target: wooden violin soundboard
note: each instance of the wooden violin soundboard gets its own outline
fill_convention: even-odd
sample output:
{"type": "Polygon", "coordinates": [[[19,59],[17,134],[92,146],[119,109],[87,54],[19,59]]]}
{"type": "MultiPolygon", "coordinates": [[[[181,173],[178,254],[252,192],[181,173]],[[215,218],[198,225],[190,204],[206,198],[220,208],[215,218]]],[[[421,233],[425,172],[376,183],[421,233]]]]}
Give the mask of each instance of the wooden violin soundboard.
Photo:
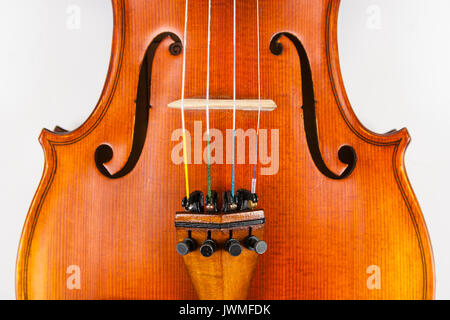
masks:
{"type": "Polygon", "coordinates": [[[435,289],[432,250],[424,218],[405,171],[403,157],[410,138],[406,129],[383,134],[370,133],[357,119],[346,96],[340,71],[337,41],[337,23],[339,0],[237,0],[167,0],[161,1],[113,0],[114,28],[110,66],[103,92],[91,116],[76,130],[43,130],[40,138],[45,154],[45,170],[25,222],[18,254],[16,277],[16,292],[19,299],[422,299],[433,299],[435,289]]]}

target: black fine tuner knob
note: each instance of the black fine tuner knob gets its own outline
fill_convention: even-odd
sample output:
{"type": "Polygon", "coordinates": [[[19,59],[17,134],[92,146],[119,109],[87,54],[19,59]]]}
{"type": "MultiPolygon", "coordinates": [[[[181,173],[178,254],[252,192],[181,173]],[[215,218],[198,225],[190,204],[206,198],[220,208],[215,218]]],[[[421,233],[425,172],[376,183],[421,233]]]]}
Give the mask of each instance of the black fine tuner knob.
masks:
{"type": "Polygon", "coordinates": [[[210,239],[208,239],[204,241],[200,248],[200,253],[205,257],[209,257],[213,255],[217,248],[217,246],[214,240],[210,239]]]}
{"type": "Polygon", "coordinates": [[[230,239],[226,242],[225,247],[226,251],[232,256],[236,257],[240,255],[242,251],[242,247],[237,239],[230,239]]]}
{"type": "Polygon", "coordinates": [[[179,254],[183,256],[195,250],[196,246],[196,245],[195,241],[191,238],[185,238],[185,239],[177,244],[176,249],[179,254]]]}
{"type": "Polygon", "coordinates": [[[267,249],[267,244],[265,241],[261,240],[260,240],[255,236],[251,236],[247,238],[245,242],[245,246],[250,250],[254,251],[260,255],[265,253],[267,249]]]}

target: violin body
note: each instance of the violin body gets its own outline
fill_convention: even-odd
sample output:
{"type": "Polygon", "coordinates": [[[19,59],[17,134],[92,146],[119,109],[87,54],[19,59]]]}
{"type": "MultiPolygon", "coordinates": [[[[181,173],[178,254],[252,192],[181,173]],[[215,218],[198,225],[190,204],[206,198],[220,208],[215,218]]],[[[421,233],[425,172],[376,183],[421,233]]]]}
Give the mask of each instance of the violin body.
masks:
{"type": "MultiPolygon", "coordinates": [[[[173,132],[181,127],[180,110],[168,108],[168,104],[180,98],[183,54],[186,54],[186,98],[204,98],[206,85],[207,0],[190,1],[187,50],[183,46],[185,0],[146,1],[113,0],[114,26],[111,62],[103,92],[91,116],[76,131],[43,130],[40,139],[46,158],[44,173],[26,219],[19,248],[16,275],[16,291],[18,299],[198,299],[181,257],[176,252],[175,212],[182,211],[181,200],[185,194],[183,165],[172,161],[173,148],[180,140],[173,141],[173,132]],[[151,106],[139,104],[147,98],[151,106]],[[79,278],[74,283],[71,278],[75,273],[79,278]]],[[[424,218],[405,171],[403,157],[410,139],[406,129],[379,135],[369,131],[355,117],[345,93],[339,66],[337,42],[337,23],[339,0],[266,0],[260,2],[261,95],[276,102],[277,109],[261,114],[261,128],[266,128],[269,154],[278,147],[279,157],[273,173],[258,175],[258,206],[264,209],[265,221],[264,238],[268,245],[268,251],[259,258],[248,289],[248,299],[433,299],[435,286],[432,250],[424,218]]],[[[231,0],[212,1],[210,98],[231,99],[233,92],[233,9],[231,0]]],[[[252,1],[237,1],[236,94],[239,99],[257,98],[256,6],[252,1]]],[[[228,189],[233,169],[224,159],[211,165],[211,181],[219,196],[228,189]]],[[[207,170],[204,162],[188,165],[191,188],[204,191],[207,187],[207,170]]],[[[229,110],[211,110],[210,126],[224,133],[232,126],[233,112],[229,110]]],[[[201,134],[206,128],[204,112],[185,110],[186,129],[193,134],[201,123],[201,134]]],[[[236,186],[248,187],[252,179],[253,165],[236,164],[236,186]]],[[[257,112],[237,111],[236,127],[245,130],[256,127],[257,112]]]]}

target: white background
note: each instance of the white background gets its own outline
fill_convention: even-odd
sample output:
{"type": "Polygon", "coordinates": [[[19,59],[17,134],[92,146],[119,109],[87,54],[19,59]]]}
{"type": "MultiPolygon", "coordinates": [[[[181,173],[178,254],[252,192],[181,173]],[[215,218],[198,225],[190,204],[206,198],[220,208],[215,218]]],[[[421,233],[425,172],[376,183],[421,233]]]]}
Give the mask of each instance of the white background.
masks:
{"type": "MultiPolygon", "coordinates": [[[[364,125],[373,131],[383,133],[395,128],[407,127],[413,139],[406,155],[406,167],[412,184],[421,205],[429,229],[434,250],[437,278],[437,299],[450,299],[450,215],[447,202],[450,198],[449,190],[450,92],[449,87],[450,59],[450,0],[342,0],[339,22],[339,43],[342,71],[347,91],[354,110],[364,125]]],[[[112,8],[109,0],[0,0],[0,139],[1,147],[0,168],[1,172],[0,187],[0,299],[15,299],[14,278],[16,254],[21,231],[29,205],[40,180],[44,162],[43,153],[37,139],[42,128],[53,128],[56,124],[69,129],[77,128],[91,113],[101,93],[109,62],[112,32],[112,8]]]]}

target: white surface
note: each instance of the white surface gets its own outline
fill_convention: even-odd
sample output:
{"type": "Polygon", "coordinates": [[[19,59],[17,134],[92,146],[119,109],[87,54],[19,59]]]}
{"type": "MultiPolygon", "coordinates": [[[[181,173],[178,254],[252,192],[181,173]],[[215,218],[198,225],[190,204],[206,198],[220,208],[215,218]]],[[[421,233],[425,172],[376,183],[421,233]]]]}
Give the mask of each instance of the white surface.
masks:
{"type": "Polygon", "coordinates": [[[431,237],[435,260],[437,292],[436,299],[450,299],[450,213],[448,208],[450,173],[448,169],[450,152],[450,92],[449,88],[450,62],[450,21],[447,16],[450,9],[450,0],[342,0],[338,30],[341,66],[345,86],[354,111],[362,123],[374,132],[384,133],[394,128],[407,127],[412,139],[405,158],[407,172],[422,209],[431,237]],[[379,11],[379,25],[376,17],[379,11]]]}
{"type": "MultiPolygon", "coordinates": [[[[450,299],[450,258],[448,254],[450,247],[450,214],[447,208],[450,175],[448,167],[450,132],[450,94],[448,79],[450,72],[450,19],[450,0],[342,0],[339,22],[339,42],[342,70],[347,92],[355,112],[365,126],[376,132],[386,132],[394,128],[407,127],[413,139],[406,156],[407,171],[422,208],[430,231],[435,257],[437,276],[437,299],[450,299]]],[[[112,10],[109,0],[1,0],[0,5],[0,136],[2,146],[0,192],[2,211],[0,218],[0,299],[14,299],[14,270],[18,242],[28,208],[41,176],[43,165],[43,153],[37,139],[42,127],[53,128],[56,124],[71,129],[82,123],[92,111],[101,92],[109,63],[112,29],[112,10]]]]}

